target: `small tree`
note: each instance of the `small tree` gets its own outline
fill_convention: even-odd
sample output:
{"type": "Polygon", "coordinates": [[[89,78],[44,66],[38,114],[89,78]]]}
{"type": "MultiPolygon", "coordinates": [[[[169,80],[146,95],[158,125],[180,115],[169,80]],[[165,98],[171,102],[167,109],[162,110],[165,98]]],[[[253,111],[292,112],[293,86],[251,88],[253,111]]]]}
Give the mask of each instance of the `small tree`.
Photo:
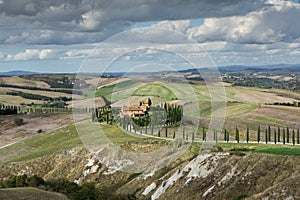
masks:
{"type": "Polygon", "coordinates": [[[148,105],[151,106],[152,104],[152,102],[150,98],[148,98],[148,105]]]}
{"type": "Polygon", "coordinates": [[[19,126],[23,125],[24,121],[23,118],[21,118],[17,117],[13,119],[14,124],[18,126],[19,126]]]}

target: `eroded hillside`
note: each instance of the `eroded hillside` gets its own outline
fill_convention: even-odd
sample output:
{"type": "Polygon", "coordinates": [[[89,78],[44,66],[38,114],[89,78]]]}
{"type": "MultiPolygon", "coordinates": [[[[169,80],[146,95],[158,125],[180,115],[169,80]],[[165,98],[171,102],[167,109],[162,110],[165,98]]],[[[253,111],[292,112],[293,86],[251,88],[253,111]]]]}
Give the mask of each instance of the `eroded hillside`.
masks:
{"type": "Polygon", "coordinates": [[[130,174],[126,172],[122,172],[122,165],[118,166],[106,166],[99,160],[82,148],[74,148],[69,150],[49,156],[45,156],[34,160],[2,166],[1,171],[1,178],[19,174],[38,175],[46,179],[66,178],[77,183],[90,182],[96,183],[98,187],[109,187],[114,194],[129,195],[134,196],[138,199],[229,199],[245,197],[247,199],[300,199],[300,158],[296,156],[280,156],[251,153],[232,153],[224,152],[196,155],[186,155],[167,166],[163,168],[148,172],[130,174]]]}

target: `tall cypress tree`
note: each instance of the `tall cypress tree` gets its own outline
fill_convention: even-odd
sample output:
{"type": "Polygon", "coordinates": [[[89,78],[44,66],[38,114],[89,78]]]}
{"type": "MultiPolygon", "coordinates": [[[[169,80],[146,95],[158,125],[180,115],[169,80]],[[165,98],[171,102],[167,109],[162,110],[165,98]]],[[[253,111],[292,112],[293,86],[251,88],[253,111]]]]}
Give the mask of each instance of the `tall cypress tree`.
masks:
{"type": "Polygon", "coordinates": [[[278,125],[278,142],[280,142],[280,127],[278,125]]]}
{"type": "Polygon", "coordinates": [[[202,129],[202,138],[204,142],[206,139],[206,134],[204,126],[202,129]]]}
{"type": "Polygon", "coordinates": [[[265,141],[267,145],[268,142],[268,131],[266,127],[265,132],[265,141]]]}
{"type": "Polygon", "coordinates": [[[167,139],[168,135],[168,127],[166,127],[165,130],[165,136],[167,139]]]}
{"type": "Polygon", "coordinates": [[[239,142],[239,131],[237,127],[236,128],[236,140],[238,144],[239,142]]]}
{"type": "Polygon", "coordinates": [[[227,142],[229,142],[229,133],[225,128],[226,132],[227,142]]]}
{"type": "Polygon", "coordinates": [[[286,136],[287,140],[287,143],[291,142],[289,141],[290,137],[290,134],[289,127],[287,127],[287,133],[286,131],[287,135],[287,138],[286,136]]]}
{"type": "Polygon", "coordinates": [[[192,141],[193,143],[195,139],[195,135],[193,134],[195,134],[193,130],[192,135],[192,141]]]}
{"type": "Polygon", "coordinates": [[[248,144],[249,142],[249,127],[247,125],[246,136],[246,140],[248,144]]]}
{"type": "Polygon", "coordinates": [[[271,142],[271,128],[269,124],[268,129],[268,141],[271,142]]]}
{"type": "Polygon", "coordinates": [[[224,131],[224,141],[228,140],[227,139],[227,136],[226,129],[224,131]]]}
{"type": "Polygon", "coordinates": [[[297,144],[300,144],[300,132],[298,128],[297,131],[297,144]]]}
{"type": "Polygon", "coordinates": [[[274,142],[276,145],[277,141],[277,136],[276,129],[274,129],[274,142]]]}
{"type": "Polygon", "coordinates": [[[260,140],[260,135],[261,129],[259,124],[257,132],[257,141],[259,144],[260,140]]]}
{"type": "Polygon", "coordinates": [[[294,146],[295,144],[295,130],[293,128],[292,135],[292,142],[294,146]]]}
{"type": "Polygon", "coordinates": [[[285,129],[283,127],[283,136],[282,141],[283,139],[283,143],[284,145],[286,141],[285,140],[285,129]]]}

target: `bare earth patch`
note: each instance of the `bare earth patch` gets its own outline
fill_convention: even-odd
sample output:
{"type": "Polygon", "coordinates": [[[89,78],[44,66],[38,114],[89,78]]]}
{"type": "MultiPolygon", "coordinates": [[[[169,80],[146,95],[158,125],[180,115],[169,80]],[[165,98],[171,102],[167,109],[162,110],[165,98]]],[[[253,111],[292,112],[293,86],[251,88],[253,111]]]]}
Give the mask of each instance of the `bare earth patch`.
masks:
{"type": "Polygon", "coordinates": [[[270,93],[258,91],[254,91],[248,90],[247,92],[243,93],[239,93],[234,96],[240,101],[254,103],[267,103],[284,102],[291,102],[295,101],[295,99],[286,97],[279,96],[273,93],[270,93]]]}
{"type": "Polygon", "coordinates": [[[48,133],[53,131],[57,129],[70,124],[73,123],[73,118],[71,114],[57,114],[53,115],[47,114],[36,115],[32,114],[33,115],[26,115],[10,116],[6,117],[2,116],[0,118],[1,123],[0,130],[0,136],[1,138],[0,143],[0,147],[4,146],[8,144],[17,142],[33,136],[39,134],[48,133]],[[13,120],[16,117],[20,117],[24,119],[24,124],[20,126],[14,125],[13,120]],[[42,130],[42,133],[38,133],[37,134],[38,130],[42,130]]]}

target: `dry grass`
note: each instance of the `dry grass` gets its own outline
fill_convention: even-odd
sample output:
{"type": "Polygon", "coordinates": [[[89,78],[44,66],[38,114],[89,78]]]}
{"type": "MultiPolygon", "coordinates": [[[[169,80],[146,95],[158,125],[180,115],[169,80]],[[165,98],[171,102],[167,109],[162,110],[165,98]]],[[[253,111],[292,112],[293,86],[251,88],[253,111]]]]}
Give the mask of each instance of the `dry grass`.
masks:
{"type": "Polygon", "coordinates": [[[56,200],[66,200],[68,199],[65,195],[57,193],[45,191],[40,189],[34,188],[27,187],[23,188],[16,188],[0,189],[0,199],[5,200],[9,200],[13,199],[18,200],[24,199],[37,200],[43,199],[44,200],[51,200],[55,199],[56,200]]]}
{"type": "Polygon", "coordinates": [[[45,82],[39,81],[35,81],[22,78],[18,76],[14,76],[10,77],[1,77],[0,80],[1,81],[2,79],[3,83],[7,84],[23,86],[35,87],[46,88],[50,88],[50,86],[45,82]]]}
{"type": "Polygon", "coordinates": [[[21,103],[30,104],[33,102],[35,104],[42,104],[43,102],[44,101],[36,100],[26,99],[22,97],[17,96],[13,96],[4,94],[0,94],[0,103],[2,104],[13,105],[20,106],[21,103]]]}

